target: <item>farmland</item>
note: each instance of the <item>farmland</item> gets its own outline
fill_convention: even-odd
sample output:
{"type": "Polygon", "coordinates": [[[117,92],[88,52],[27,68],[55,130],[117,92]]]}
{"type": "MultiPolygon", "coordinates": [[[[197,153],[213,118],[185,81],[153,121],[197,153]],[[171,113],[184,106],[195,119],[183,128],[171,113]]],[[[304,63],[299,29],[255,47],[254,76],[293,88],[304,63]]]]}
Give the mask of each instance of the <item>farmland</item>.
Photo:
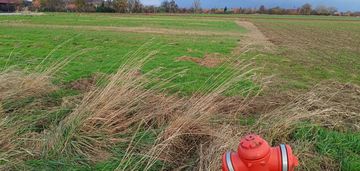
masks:
{"type": "Polygon", "coordinates": [[[0,16],[0,95],[1,137],[7,137],[0,141],[0,169],[29,170],[40,169],[81,170],[167,170],[180,169],[217,170],[220,166],[222,152],[235,148],[241,136],[251,132],[259,133],[272,144],[289,143],[300,160],[300,170],[359,170],[360,166],[360,124],[360,19],[348,17],[242,15],[142,15],[47,13],[39,16],[0,16]]]}

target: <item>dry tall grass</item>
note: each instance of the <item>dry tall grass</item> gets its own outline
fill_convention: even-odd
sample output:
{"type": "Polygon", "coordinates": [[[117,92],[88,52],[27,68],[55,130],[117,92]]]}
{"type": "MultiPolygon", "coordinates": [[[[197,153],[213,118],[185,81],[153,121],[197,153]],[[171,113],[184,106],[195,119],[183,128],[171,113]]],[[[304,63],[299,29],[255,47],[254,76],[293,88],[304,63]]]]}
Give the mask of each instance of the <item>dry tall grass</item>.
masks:
{"type": "MultiPolygon", "coordinates": [[[[229,99],[223,96],[224,92],[243,79],[250,79],[252,71],[250,63],[241,63],[235,72],[214,77],[226,76],[222,84],[205,87],[206,93],[194,95],[190,97],[182,97],[175,95],[165,95],[162,88],[177,75],[160,81],[151,79],[154,71],[146,74],[137,74],[142,66],[155,52],[145,55],[142,48],[130,55],[128,61],[109,77],[104,77],[97,86],[85,93],[81,101],[77,102],[73,111],[59,123],[55,123],[41,133],[30,130],[23,132],[23,128],[33,125],[38,120],[24,121],[16,117],[11,117],[12,111],[5,111],[0,107],[0,137],[0,160],[6,164],[0,166],[0,169],[19,168],[22,162],[30,158],[71,158],[75,156],[80,156],[90,163],[106,160],[112,155],[111,151],[113,147],[120,143],[129,145],[120,161],[117,170],[151,170],[158,161],[162,161],[164,170],[184,169],[193,170],[219,170],[221,165],[221,154],[230,149],[236,148],[240,137],[247,133],[252,132],[260,134],[273,144],[280,143],[290,143],[299,157],[303,168],[308,170],[325,169],[319,163],[326,162],[329,169],[338,167],[337,163],[326,157],[318,156],[310,142],[306,141],[293,141],[290,136],[298,124],[306,121],[339,130],[348,129],[358,130],[360,121],[359,111],[360,95],[359,87],[351,85],[343,85],[335,83],[328,83],[319,85],[309,92],[298,97],[288,104],[267,113],[262,114],[254,126],[239,126],[229,123],[229,119],[238,119],[230,115],[235,114],[249,102],[252,98],[245,98],[229,110],[223,110],[224,103],[229,103],[229,99]],[[135,138],[141,129],[156,134],[157,138],[155,142],[144,149],[135,138]],[[136,162],[131,162],[134,157],[138,157],[136,162]]],[[[51,83],[49,74],[45,72],[38,74],[28,74],[8,71],[0,73],[0,104],[6,104],[6,100],[41,96],[41,92],[46,94],[56,89],[51,83]]]]}
{"type": "MultiPolygon", "coordinates": [[[[28,128],[30,124],[34,124],[33,121],[29,121],[21,118],[31,114],[32,106],[26,106],[20,109],[8,109],[12,111],[4,111],[1,105],[7,105],[7,103],[15,102],[30,97],[39,97],[45,94],[47,94],[57,89],[57,87],[52,84],[49,76],[45,73],[27,74],[26,72],[18,71],[11,71],[7,70],[0,73],[0,137],[0,160],[1,162],[5,161],[11,165],[15,166],[25,158],[34,155],[34,151],[38,151],[39,145],[27,140],[41,138],[35,133],[25,133],[21,130],[28,128]],[[22,116],[17,113],[24,113],[25,116],[22,116]]],[[[1,169],[4,166],[0,166],[1,169]]]]}
{"type": "Polygon", "coordinates": [[[300,95],[288,104],[273,111],[262,115],[258,121],[256,126],[256,131],[263,133],[269,139],[275,141],[285,141],[289,138],[289,134],[293,132],[299,122],[310,121],[311,123],[339,130],[360,130],[360,107],[359,109],[360,98],[359,87],[351,84],[342,84],[334,82],[325,82],[316,86],[307,93],[300,95]]]}
{"type": "MultiPolygon", "coordinates": [[[[109,152],[114,145],[119,142],[125,142],[129,143],[129,148],[126,155],[120,162],[119,169],[128,170],[124,166],[134,154],[132,139],[120,137],[125,134],[133,134],[139,126],[149,129],[156,129],[165,127],[163,132],[159,135],[157,142],[151,150],[145,155],[151,157],[143,157],[142,162],[147,161],[148,163],[145,169],[151,168],[155,160],[163,160],[177,166],[181,166],[185,164],[188,158],[197,153],[197,149],[204,143],[207,143],[213,136],[213,131],[210,120],[216,114],[218,106],[222,104],[218,99],[224,92],[238,82],[251,76],[250,64],[243,64],[238,71],[229,76],[227,73],[227,79],[220,85],[215,86],[211,85],[204,90],[212,91],[202,95],[197,94],[189,98],[181,97],[174,95],[163,95],[161,89],[171,78],[166,79],[159,83],[157,80],[155,85],[150,88],[144,89],[151,81],[148,76],[151,72],[143,75],[135,74],[152,54],[144,58],[136,58],[140,54],[135,53],[126,64],[120,67],[118,71],[104,82],[109,82],[104,86],[100,86],[88,92],[70,115],[69,115],[46,137],[47,143],[44,148],[53,155],[66,156],[74,156],[79,155],[84,156],[93,162],[106,159],[110,155],[109,152]]],[[[140,168],[132,166],[133,171],[140,168]]]]}
{"type": "Polygon", "coordinates": [[[27,97],[32,96],[36,96],[40,95],[45,94],[54,90],[55,88],[53,84],[52,85],[48,75],[43,73],[35,73],[28,74],[22,71],[4,71],[0,73],[0,100],[9,99],[14,99],[27,97]]]}
{"type": "MultiPolygon", "coordinates": [[[[41,133],[31,130],[31,127],[35,126],[47,117],[48,112],[52,112],[53,108],[44,106],[41,101],[40,98],[47,95],[52,92],[58,90],[58,87],[52,83],[52,78],[57,72],[71,61],[75,57],[84,53],[86,49],[65,58],[61,58],[50,64],[45,68],[41,68],[40,65],[34,70],[30,71],[26,69],[19,70],[14,67],[8,67],[7,64],[0,70],[0,155],[0,163],[6,163],[0,165],[0,169],[9,170],[9,169],[24,170],[22,163],[25,160],[35,156],[39,156],[41,153],[43,143],[43,136],[48,133],[45,131],[41,133]],[[39,115],[32,116],[36,110],[40,110],[49,110],[39,115]],[[11,107],[6,109],[2,106],[7,106],[18,103],[21,105],[17,107],[11,107]],[[36,99],[32,101],[34,102],[21,104],[23,101],[31,98],[36,99]]],[[[58,48],[62,48],[63,43],[50,52],[46,59],[58,48]]],[[[11,53],[9,59],[11,58],[11,53]]]]}
{"type": "Polygon", "coordinates": [[[269,112],[262,115],[252,129],[253,131],[261,134],[271,143],[275,144],[283,142],[291,144],[294,149],[294,153],[297,154],[300,160],[300,165],[303,170],[339,170],[339,163],[337,163],[331,159],[320,155],[315,152],[314,142],[298,140],[294,141],[291,137],[291,134],[298,128],[299,124],[306,122],[320,126],[342,131],[359,131],[360,125],[360,110],[359,106],[360,102],[360,87],[352,84],[343,84],[336,82],[327,81],[317,85],[311,90],[308,93],[302,94],[286,105],[269,112]]]}

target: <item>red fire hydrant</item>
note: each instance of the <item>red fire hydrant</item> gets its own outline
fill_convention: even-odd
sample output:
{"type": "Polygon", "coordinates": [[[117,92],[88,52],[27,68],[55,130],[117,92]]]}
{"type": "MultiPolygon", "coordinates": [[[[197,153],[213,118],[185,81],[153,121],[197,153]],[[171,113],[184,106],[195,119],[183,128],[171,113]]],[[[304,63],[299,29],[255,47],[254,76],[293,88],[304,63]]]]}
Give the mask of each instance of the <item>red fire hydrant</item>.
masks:
{"type": "Polygon", "coordinates": [[[298,166],[298,161],[297,157],[292,154],[292,148],[288,145],[282,144],[276,147],[270,147],[268,143],[258,135],[250,134],[241,139],[237,152],[228,152],[223,155],[222,162],[222,170],[225,171],[294,171],[294,167],[298,166]]]}

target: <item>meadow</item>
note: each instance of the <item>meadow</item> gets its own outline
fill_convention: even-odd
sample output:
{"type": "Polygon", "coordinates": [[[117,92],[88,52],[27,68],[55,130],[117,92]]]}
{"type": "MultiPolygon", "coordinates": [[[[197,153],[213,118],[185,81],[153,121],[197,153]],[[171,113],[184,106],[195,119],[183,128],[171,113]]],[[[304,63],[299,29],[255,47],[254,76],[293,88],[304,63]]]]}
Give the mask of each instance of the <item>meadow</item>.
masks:
{"type": "Polygon", "coordinates": [[[349,17],[244,15],[130,15],[108,14],[48,13],[38,16],[0,16],[0,136],[0,169],[23,170],[188,170],[218,170],[221,165],[221,153],[236,148],[240,137],[248,133],[258,133],[272,144],[289,143],[300,160],[299,170],[360,170],[360,87],[360,19],[349,17]]]}

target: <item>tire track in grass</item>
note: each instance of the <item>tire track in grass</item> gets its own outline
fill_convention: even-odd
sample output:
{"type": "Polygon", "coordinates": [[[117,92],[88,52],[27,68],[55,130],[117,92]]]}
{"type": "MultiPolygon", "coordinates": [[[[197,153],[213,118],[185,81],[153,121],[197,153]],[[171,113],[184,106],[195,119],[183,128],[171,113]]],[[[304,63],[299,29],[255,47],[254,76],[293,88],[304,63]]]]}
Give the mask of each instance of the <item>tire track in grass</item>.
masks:
{"type": "Polygon", "coordinates": [[[158,34],[179,35],[186,35],[207,36],[239,36],[242,34],[237,32],[233,32],[207,31],[203,31],[179,29],[156,28],[148,27],[125,27],[103,26],[91,26],[79,25],[75,26],[71,25],[61,25],[41,24],[19,23],[14,23],[10,22],[8,23],[0,23],[3,25],[14,27],[27,27],[40,28],[61,29],[75,29],[79,30],[100,31],[105,31],[124,32],[141,33],[158,34]]]}
{"type": "Polygon", "coordinates": [[[269,41],[269,39],[252,23],[248,21],[235,21],[238,26],[243,27],[249,31],[244,35],[243,36],[238,47],[234,49],[233,53],[236,54],[240,54],[251,49],[254,49],[265,52],[273,52],[275,48],[275,45],[269,41]]]}

